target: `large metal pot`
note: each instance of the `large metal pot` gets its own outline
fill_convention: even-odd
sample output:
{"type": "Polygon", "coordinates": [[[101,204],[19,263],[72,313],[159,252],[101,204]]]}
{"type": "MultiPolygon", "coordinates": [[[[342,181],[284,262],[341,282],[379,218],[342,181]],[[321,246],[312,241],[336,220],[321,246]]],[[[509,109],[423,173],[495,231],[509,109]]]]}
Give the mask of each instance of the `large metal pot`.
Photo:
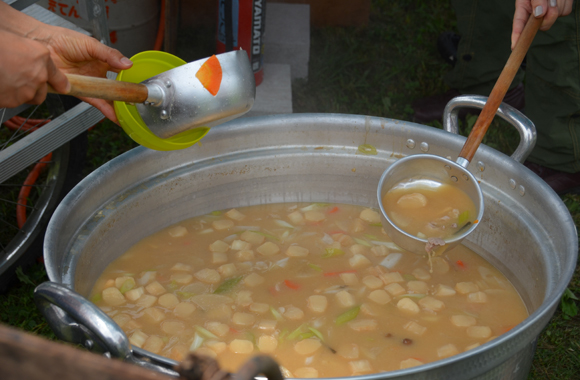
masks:
{"type": "MultiPolygon", "coordinates": [[[[45,261],[50,280],[67,286],[86,297],[97,278],[108,264],[141,239],[178,221],[219,209],[277,202],[338,202],[377,207],[376,190],[381,173],[398,158],[416,153],[429,153],[455,159],[465,141],[464,137],[409,122],[364,116],[329,114],[296,114],[241,119],[216,128],[197,146],[182,151],[162,152],[137,148],[109,162],[88,176],[64,199],[49,224],[45,242],[45,261]],[[362,154],[357,148],[362,144],[371,144],[377,148],[377,155],[362,154]]],[[[468,168],[481,183],[485,201],[486,215],[465,243],[503,272],[518,290],[530,313],[529,318],[507,333],[477,348],[446,359],[410,369],[357,377],[357,380],[390,379],[525,379],[531,365],[536,339],[553,314],[576,266],[578,244],[575,226],[563,202],[544,182],[517,161],[482,145],[468,168]]],[[[123,332],[87,301],[62,287],[48,283],[37,290],[36,299],[59,337],[147,365],[170,365],[175,363],[139,349],[131,350],[123,332]]],[[[524,143],[518,150],[518,159],[523,160],[533,145],[535,137],[534,125],[505,104],[500,112],[519,128],[524,143]]],[[[448,110],[446,128],[454,131],[458,106],[483,104],[486,98],[464,98],[453,101],[448,110]]]]}

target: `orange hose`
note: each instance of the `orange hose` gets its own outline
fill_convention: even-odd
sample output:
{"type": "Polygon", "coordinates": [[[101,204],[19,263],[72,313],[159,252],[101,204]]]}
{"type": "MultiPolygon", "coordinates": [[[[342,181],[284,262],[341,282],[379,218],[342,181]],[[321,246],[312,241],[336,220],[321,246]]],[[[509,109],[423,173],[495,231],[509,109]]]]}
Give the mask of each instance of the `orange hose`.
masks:
{"type": "Polygon", "coordinates": [[[21,188],[17,199],[16,214],[17,220],[17,224],[19,228],[23,228],[27,218],[26,207],[28,198],[33,186],[44,168],[48,165],[52,158],[52,154],[51,152],[39,161],[29,173],[21,188]]]}
{"type": "Polygon", "coordinates": [[[160,17],[158,30],[154,47],[154,50],[160,51],[162,47],[164,38],[165,30],[165,0],[161,0],[161,4],[160,17]]]}

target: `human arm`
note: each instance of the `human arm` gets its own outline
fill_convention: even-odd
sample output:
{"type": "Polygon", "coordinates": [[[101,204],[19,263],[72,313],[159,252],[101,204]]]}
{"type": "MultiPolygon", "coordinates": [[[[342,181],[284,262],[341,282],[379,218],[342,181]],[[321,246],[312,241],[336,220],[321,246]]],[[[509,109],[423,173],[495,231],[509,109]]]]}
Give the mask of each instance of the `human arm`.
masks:
{"type": "MultiPolygon", "coordinates": [[[[47,83],[60,92],[66,92],[69,85],[64,73],[68,73],[100,77],[106,77],[107,70],[117,72],[131,67],[132,63],[117,50],[100,43],[96,39],[68,29],[45,24],[15,10],[0,0],[0,45],[3,51],[0,61],[1,72],[0,79],[0,107],[13,106],[14,102],[36,104],[43,101],[46,95],[47,83]]],[[[112,103],[99,99],[81,98],[98,109],[108,118],[117,122],[112,103]]]]}
{"type": "Polygon", "coordinates": [[[565,16],[571,13],[573,4],[573,0],[516,0],[511,39],[511,48],[513,49],[521,34],[531,14],[538,18],[543,17],[543,21],[541,25],[540,30],[544,31],[550,29],[558,17],[565,16]]]}

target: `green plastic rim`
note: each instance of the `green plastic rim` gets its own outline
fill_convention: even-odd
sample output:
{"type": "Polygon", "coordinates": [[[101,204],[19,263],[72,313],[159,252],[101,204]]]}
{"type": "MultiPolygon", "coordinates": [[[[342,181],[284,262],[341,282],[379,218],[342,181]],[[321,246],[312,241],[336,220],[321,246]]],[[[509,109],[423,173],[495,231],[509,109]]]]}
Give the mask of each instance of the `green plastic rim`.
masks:
{"type": "MultiPolygon", "coordinates": [[[[200,127],[185,131],[169,138],[165,139],[160,138],[150,131],[143,121],[136,107],[133,105],[123,102],[115,101],[114,106],[115,112],[121,126],[127,134],[137,143],[150,149],[162,151],[178,150],[188,148],[197,142],[207,134],[210,128],[206,127],[200,127]]],[[[131,59],[133,65],[130,69],[121,71],[118,75],[116,80],[135,83],[139,83],[154,76],[166,71],[187,63],[179,58],[169,53],[158,51],[145,51],[134,55],[131,59]]]]}

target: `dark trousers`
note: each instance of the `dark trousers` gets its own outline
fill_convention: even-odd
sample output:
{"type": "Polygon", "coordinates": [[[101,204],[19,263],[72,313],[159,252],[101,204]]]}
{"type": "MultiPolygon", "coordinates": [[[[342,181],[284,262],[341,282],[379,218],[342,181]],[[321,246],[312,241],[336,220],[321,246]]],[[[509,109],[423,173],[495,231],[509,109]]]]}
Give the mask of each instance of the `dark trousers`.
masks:
{"type": "MultiPolygon", "coordinates": [[[[539,31],[527,55],[527,63],[525,74],[521,69],[511,86],[513,88],[523,81],[525,85],[525,94],[526,102],[525,113],[534,123],[538,132],[538,139],[534,150],[527,160],[558,170],[568,172],[580,172],[580,7],[577,0],[571,14],[558,19],[551,29],[545,32],[539,31]]],[[[515,6],[513,0],[451,0],[456,13],[459,32],[461,36],[458,52],[458,61],[453,70],[449,72],[445,79],[448,85],[465,94],[489,95],[510,54],[511,30],[515,6]]]]}

